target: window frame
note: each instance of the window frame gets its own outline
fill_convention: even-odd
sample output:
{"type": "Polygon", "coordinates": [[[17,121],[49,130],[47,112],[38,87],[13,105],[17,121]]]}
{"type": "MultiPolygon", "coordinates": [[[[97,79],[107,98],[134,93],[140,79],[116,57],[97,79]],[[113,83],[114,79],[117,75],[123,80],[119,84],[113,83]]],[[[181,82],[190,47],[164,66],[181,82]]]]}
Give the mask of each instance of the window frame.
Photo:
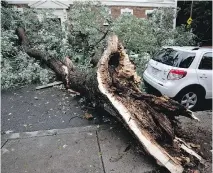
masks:
{"type": "Polygon", "coordinates": [[[196,57],[196,53],[194,52],[190,52],[183,50],[176,49],[170,48],[164,48],[160,50],[154,55],[153,55],[151,59],[153,59],[153,60],[169,66],[186,69],[190,68],[192,64],[196,57]],[[193,58],[190,63],[188,63],[186,67],[183,67],[183,63],[181,67],[180,65],[188,58],[191,57],[193,58]],[[165,56],[170,57],[170,58],[165,61],[161,61],[161,59],[164,60],[165,56]],[[171,60],[168,60],[172,58],[172,62],[171,60]],[[168,63],[170,61],[173,63],[168,63]],[[175,53],[174,54],[174,55],[171,54],[175,53]],[[160,59],[158,58],[161,57],[160,59]],[[188,53],[188,57],[187,55],[188,53]],[[183,56],[184,55],[186,56],[183,56]]]}
{"type": "Polygon", "coordinates": [[[129,8],[124,8],[122,9],[121,10],[121,15],[127,13],[129,14],[130,12],[132,16],[133,14],[133,9],[129,8]]]}
{"type": "MultiPolygon", "coordinates": [[[[53,20],[59,20],[60,25],[62,28],[62,21],[61,17],[57,17],[59,16],[55,17],[48,17],[45,19],[53,20]]],[[[56,22],[57,22],[58,21],[56,21],[56,22]]]]}
{"type": "MultiPolygon", "coordinates": [[[[199,62],[198,65],[197,69],[200,70],[209,70],[207,71],[211,70],[213,69],[201,69],[200,66],[203,59],[205,55],[205,54],[209,54],[213,55],[213,52],[204,52],[202,55],[202,57],[199,62]]],[[[213,57],[213,56],[212,55],[212,57],[213,57]]]]}
{"type": "Polygon", "coordinates": [[[13,5],[13,10],[19,12],[23,13],[24,9],[25,8],[14,6],[13,5]]]}

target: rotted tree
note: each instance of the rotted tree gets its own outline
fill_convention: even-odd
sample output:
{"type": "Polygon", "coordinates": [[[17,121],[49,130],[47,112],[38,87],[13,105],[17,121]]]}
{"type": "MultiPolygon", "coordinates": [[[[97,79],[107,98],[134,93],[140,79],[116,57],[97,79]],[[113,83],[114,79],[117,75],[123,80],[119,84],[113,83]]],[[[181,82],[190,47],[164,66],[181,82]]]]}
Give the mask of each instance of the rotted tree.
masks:
{"type": "Polygon", "coordinates": [[[39,60],[53,70],[56,74],[63,82],[66,88],[72,88],[95,103],[96,107],[100,107],[116,118],[136,137],[147,152],[149,154],[156,159],[159,164],[167,168],[170,172],[177,173],[186,171],[186,163],[191,162],[196,167],[192,167],[189,169],[195,169],[198,164],[203,162],[203,158],[190,148],[191,147],[178,136],[178,125],[176,117],[183,116],[199,120],[194,116],[192,112],[188,110],[178,103],[164,96],[158,97],[144,93],[140,89],[139,85],[141,81],[140,77],[136,73],[135,65],[130,60],[117,36],[115,35],[109,36],[107,46],[103,48],[103,52],[96,64],[93,62],[93,68],[86,72],[84,72],[75,67],[71,60],[67,57],[64,62],[52,57],[47,53],[36,50],[29,47],[29,43],[26,36],[23,28],[18,28],[16,32],[19,38],[20,43],[27,54],[31,57],[39,60]]]}

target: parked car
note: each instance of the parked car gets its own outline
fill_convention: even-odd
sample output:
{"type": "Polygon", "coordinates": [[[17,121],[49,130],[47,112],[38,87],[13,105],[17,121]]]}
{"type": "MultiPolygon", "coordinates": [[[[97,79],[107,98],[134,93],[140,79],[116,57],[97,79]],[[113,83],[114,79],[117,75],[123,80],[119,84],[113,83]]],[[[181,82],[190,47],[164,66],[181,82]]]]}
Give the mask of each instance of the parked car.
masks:
{"type": "Polygon", "coordinates": [[[194,109],[205,99],[212,99],[212,48],[192,47],[164,47],[158,52],[154,55],[148,63],[143,76],[145,86],[149,88],[152,87],[159,91],[163,95],[165,95],[178,101],[183,105],[189,109],[194,109]]]}

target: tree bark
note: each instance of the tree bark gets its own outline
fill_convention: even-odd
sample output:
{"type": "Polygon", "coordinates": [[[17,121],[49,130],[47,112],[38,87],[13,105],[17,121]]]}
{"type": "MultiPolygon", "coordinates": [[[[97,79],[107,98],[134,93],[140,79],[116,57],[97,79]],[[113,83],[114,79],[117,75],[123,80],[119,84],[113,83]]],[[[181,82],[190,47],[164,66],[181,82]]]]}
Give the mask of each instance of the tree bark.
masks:
{"type": "Polygon", "coordinates": [[[189,161],[195,165],[204,160],[190,148],[181,138],[181,136],[177,136],[178,127],[177,116],[185,116],[190,118],[197,119],[192,112],[186,109],[181,105],[175,101],[166,97],[158,97],[141,92],[139,87],[141,80],[139,76],[137,75],[134,64],[131,62],[122,45],[118,40],[117,36],[114,35],[109,37],[107,46],[95,67],[90,69],[87,73],[74,67],[70,59],[67,57],[65,62],[60,61],[52,57],[50,57],[45,53],[30,49],[28,46],[29,45],[23,29],[18,27],[17,34],[24,49],[28,55],[37,59],[48,65],[62,80],[67,88],[72,88],[86,97],[91,101],[95,103],[96,107],[101,107],[122,122],[125,127],[137,138],[147,152],[156,159],[159,164],[167,168],[170,172],[177,173],[183,172],[189,161]]]}

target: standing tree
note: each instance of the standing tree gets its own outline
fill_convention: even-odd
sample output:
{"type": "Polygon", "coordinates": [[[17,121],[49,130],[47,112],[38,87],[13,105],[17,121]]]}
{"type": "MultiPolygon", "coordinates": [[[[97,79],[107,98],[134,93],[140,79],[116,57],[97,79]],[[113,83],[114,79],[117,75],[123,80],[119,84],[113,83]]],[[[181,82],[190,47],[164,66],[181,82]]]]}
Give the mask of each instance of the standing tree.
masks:
{"type": "Polygon", "coordinates": [[[178,1],[178,7],[181,9],[177,17],[177,26],[179,26],[186,23],[191,14],[192,19],[192,23],[190,29],[192,29],[192,31],[197,37],[196,36],[196,41],[198,44],[211,46],[212,44],[212,1],[178,1]]]}

